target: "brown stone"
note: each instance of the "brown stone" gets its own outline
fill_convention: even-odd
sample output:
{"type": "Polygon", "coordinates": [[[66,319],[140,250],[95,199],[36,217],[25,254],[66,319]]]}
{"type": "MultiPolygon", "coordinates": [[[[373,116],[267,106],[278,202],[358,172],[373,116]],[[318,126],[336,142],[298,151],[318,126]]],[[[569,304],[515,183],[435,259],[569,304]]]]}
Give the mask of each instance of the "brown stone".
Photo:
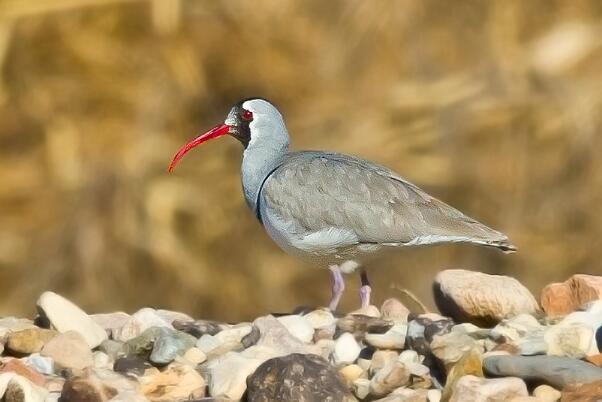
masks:
{"type": "Polygon", "coordinates": [[[549,316],[560,316],[568,314],[584,304],[594,300],[602,299],[602,276],[598,276],[582,274],[575,274],[565,282],[548,284],[541,292],[540,299],[543,310],[549,316]]]}
{"type": "Polygon", "coordinates": [[[538,312],[539,306],[531,293],[517,279],[508,276],[492,275],[479,272],[455,269],[441,271],[437,276],[433,285],[435,301],[441,313],[452,318],[456,322],[470,322],[481,327],[494,326],[503,319],[510,318],[523,313],[534,315],[538,312]]]}
{"type": "Polygon", "coordinates": [[[602,367],[602,354],[597,354],[595,355],[588,356],[584,359],[587,361],[599,367],[602,367]]]}
{"type": "Polygon", "coordinates": [[[39,328],[31,328],[13,332],[8,334],[7,348],[13,353],[19,355],[30,354],[40,352],[44,345],[58,334],[57,331],[39,328]]]}
{"type": "Polygon", "coordinates": [[[28,366],[18,359],[11,359],[0,364],[0,374],[8,372],[12,372],[16,374],[26,378],[31,382],[36,385],[40,386],[44,384],[45,380],[44,376],[28,366]]]}
{"type": "Polygon", "coordinates": [[[205,394],[206,383],[202,376],[192,368],[186,365],[173,363],[168,366],[166,370],[158,374],[142,377],[140,381],[142,385],[141,390],[145,397],[154,402],[161,402],[185,400],[192,400],[198,398],[203,398],[205,394]]]}
{"type": "Polygon", "coordinates": [[[446,401],[450,399],[457,384],[460,379],[465,376],[470,375],[479,377],[483,377],[482,360],[482,355],[475,350],[470,350],[452,367],[448,374],[445,386],[442,392],[442,400],[446,401]]]}
{"type": "Polygon", "coordinates": [[[117,394],[117,390],[104,384],[94,375],[88,372],[85,375],[71,378],[65,382],[61,395],[61,402],[105,402],[109,400],[117,394]]]}
{"type": "Polygon", "coordinates": [[[586,384],[570,385],[566,387],[562,391],[561,402],[599,402],[602,397],[602,380],[601,380],[586,384]]]}

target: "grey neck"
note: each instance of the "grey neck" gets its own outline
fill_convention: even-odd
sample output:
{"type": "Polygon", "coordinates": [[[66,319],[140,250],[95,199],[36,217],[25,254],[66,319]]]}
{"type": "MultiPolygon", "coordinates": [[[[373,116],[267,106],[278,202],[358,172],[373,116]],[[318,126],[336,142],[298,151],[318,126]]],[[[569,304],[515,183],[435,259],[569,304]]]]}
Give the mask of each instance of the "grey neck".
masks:
{"type": "Polygon", "coordinates": [[[243,154],[241,173],[242,185],[245,199],[252,212],[257,215],[257,210],[258,198],[262,185],[269,174],[273,172],[282,162],[288,153],[288,135],[284,135],[279,141],[272,137],[270,141],[255,141],[251,140],[243,154]]]}

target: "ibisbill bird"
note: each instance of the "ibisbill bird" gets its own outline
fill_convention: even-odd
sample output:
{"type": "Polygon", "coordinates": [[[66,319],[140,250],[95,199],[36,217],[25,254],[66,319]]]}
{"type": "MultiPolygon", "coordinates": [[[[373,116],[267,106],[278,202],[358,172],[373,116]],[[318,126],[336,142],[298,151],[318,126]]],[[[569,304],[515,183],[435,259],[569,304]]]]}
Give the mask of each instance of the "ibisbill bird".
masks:
{"type": "Polygon", "coordinates": [[[482,224],[432,196],[389,169],[356,157],[337,153],[313,151],[289,152],[289,135],[282,115],[269,101],[259,98],[245,99],[233,106],[224,122],[188,142],[175,154],[168,170],[172,171],[180,159],[193,148],[211,139],[226,135],[236,138],[244,147],[241,170],[242,187],[246,203],[270,236],[285,252],[311,260],[315,264],[329,268],[332,276],[332,296],[328,305],[332,311],[336,309],[345,287],[342,273],[360,272],[360,300],[362,306],[369,306],[371,289],[365,266],[373,257],[384,250],[447,243],[465,243],[496,248],[508,253],[516,250],[505,235],[482,224]]]}

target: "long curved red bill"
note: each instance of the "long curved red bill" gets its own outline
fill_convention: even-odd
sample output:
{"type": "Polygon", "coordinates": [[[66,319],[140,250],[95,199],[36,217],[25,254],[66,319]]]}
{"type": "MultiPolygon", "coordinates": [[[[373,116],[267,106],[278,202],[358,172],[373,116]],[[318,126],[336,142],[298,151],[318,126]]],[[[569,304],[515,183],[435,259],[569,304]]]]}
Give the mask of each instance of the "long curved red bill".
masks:
{"type": "Polygon", "coordinates": [[[178,162],[188,151],[204,142],[209,140],[229,133],[230,126],[224,124],[220,124],[209,131],[195,138],[180,148],[178,152],[174,156],[168,168],[168,172],[172,172],[178,162]]]}

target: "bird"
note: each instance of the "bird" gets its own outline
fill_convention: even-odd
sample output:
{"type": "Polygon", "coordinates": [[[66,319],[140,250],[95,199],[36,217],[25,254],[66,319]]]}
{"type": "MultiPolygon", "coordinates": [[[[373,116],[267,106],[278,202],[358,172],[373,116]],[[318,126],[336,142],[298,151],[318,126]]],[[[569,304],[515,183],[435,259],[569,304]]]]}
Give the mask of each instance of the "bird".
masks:
{"type": "Polygon", "coordinates": [[[345,289],[343,274],[359,271],[360,277],[359,297],[361,307],[370,306],[371,288],[366,268],[370,261],[384,250],[449,243],[464,243],[495,248],[507,253],[517,251],[506,235],[483,224],[425,192],[414,184],[387,168],[357,157],[334,152],[308,151],[290,152],[289,147],[289,134],[282,115],[270,101],[262,98],[249,98],[240,101],[232,107],[224,122],[188,142],[177,151],[168,167],[170,173],[187,152],[208,140],[228,135],[238,140],[243,146],[241,169],[242,190],[247,205],[275,243],[286,252],[331,270],[331,295],[328,307],[335,312],[345,289]]]}

